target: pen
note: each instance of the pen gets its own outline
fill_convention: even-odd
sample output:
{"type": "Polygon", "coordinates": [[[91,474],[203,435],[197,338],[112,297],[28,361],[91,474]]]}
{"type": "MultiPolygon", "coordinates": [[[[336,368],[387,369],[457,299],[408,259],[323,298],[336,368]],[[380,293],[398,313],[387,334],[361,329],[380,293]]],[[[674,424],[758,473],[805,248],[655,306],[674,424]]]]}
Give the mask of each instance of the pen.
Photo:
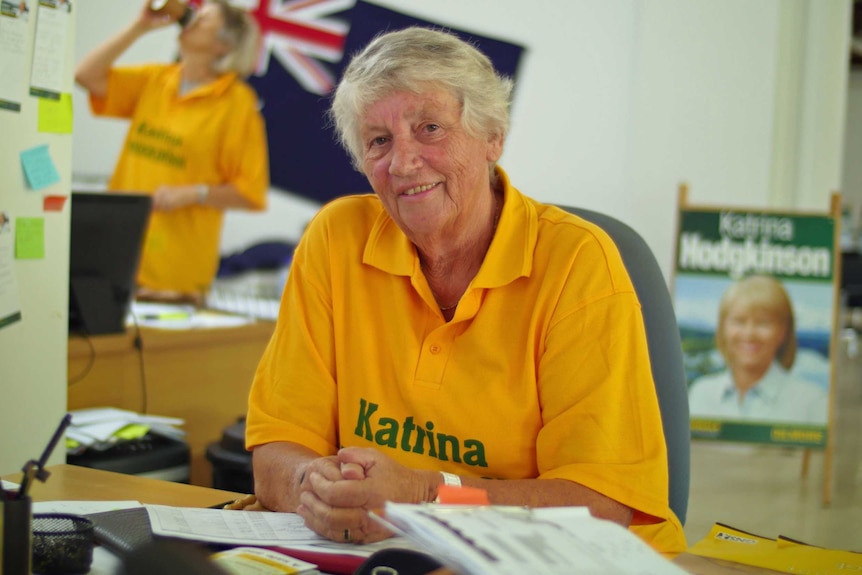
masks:
{"type": "Polygon", "coordinates": [[[232,500],[225,501],[225,502],[213,505],[208,508],[212,509],[224,509],[229,505],[233,504],[237,501],[236,499],[232,499],[232,500]]]}

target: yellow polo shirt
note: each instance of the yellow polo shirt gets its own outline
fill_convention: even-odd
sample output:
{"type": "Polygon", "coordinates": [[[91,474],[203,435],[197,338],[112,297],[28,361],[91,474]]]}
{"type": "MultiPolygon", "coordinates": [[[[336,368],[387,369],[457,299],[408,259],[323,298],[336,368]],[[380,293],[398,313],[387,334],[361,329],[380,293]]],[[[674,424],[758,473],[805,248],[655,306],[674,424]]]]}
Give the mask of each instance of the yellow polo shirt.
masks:
{"type": "Polygon", "coordinates": [[[281,304],[277,328],[259,365],[250,394],[246,441],[249,448],[275,441],[293,441],[327,456],[342,446],[375,447],[406,466],[497,479],[564,478],[587,486],[637,510],[632,529],[660,551],[677,554],[686,548],[682,527],[669,508],[666,450],[639,302],[615,245],[601,229],[556,207],[541,204],[513,189],[500,169],[505,185],[504,205],[495,236],[483,264],[461,300],[452,321],[445,322],[421,270],[417,252],[374,195],[354,196],[331,201],[310,223],[296,251],[281,304]]]}
{"type": "MultiPolygon", "coordinates": [[[[180,96],[180,65],[172,64],[115,68],[110,71],[108,91],[106,98],[90,97],[91,108],[96,115],[130,118],[131,122],[119,159],[109,185],[109,190],[151,193],[161,185],[218,184],[231,183],[259,210],[265,208],[269,177],[268,153],[264,124],[253,89],[234,74],[224,74],[214,81],[180,96]]],[[[207,290],[217,271],[223,210],[193,204],[172,212],[152,212],[142,254],[138,284],[152,289],[199,293],[207,290]]]]}

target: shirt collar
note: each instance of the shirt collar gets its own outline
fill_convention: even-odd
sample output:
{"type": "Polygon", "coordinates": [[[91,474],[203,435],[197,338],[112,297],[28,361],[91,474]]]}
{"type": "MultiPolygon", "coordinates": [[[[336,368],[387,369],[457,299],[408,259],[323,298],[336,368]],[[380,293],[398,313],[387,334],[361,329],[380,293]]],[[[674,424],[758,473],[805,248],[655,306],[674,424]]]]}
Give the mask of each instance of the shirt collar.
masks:
{"type": "MultiPolygon", "coordinates": [[[[498,222],[496,232],[480,269],[473,281],[473,287],[490,288],[505,285],[520,277],[529,276],[533,265],[533,255],[538,233],[538,219],[535,206],[513,186],[504,170],[498,166],[494,169],[502,184],[504,201],[498,222]]],[[[384,209],[380,211],[372,228],[363,253],[363,262],[395,275],[412,276],[420,271],[418,254],[414,246],[384,209]]]]}
{"type": "MultiPolygon", "coordinates": [[[[186,99],[222,95],[238,78],[237,74],[233,72],[228,72],[220,75],[213,81],[196,87],[178,98],[182,100],[186,99]]],[[[171,93],[178,95],[182,76],[182,66],[179,64],[174,64],[165,81],[165,89],[171,93]]]]}
{"type": "MultiPolygon", "coordinates": [[[[766,402],[772,402],[778,395],[781,391],[781,388],[785,383],[787,372],[779,363],[773,362],[768,370],[757,384],[746,392],[746,397],[760,398],[766,402]]],[[[728,382],[722,394],[722,400],[730,399],[732,397],[738,397],[738,393],[736,388],[730,371],[728,369],[728,382]]]]}

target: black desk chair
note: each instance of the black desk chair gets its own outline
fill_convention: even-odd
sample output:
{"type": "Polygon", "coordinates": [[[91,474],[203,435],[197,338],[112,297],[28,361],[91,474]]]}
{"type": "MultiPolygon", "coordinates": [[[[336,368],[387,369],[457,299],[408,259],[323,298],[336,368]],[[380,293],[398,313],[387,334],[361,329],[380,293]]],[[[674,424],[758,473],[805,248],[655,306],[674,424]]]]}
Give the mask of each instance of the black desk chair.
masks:
{"type": "Polygon", "coordinates": [[[618,247],[641,304],[645,325],[653,377],[655,382],[667,447],[669,471],[669,505],[684,526],[686,518],[690,483],[690,426],[688,396],[680,335],[671,297],[657,260],[648,245],[636,231],[622,222],[608,215],[584,209],[560,206],[565,210],[597,225],[607,233],[618,247]]]}

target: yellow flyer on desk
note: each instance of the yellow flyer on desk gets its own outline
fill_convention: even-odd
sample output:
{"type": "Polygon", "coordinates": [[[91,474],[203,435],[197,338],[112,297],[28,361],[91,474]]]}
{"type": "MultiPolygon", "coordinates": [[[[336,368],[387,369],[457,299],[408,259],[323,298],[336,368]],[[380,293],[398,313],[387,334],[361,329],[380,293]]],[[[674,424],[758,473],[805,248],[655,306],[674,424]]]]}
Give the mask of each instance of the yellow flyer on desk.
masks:
{"type": "Polygon", "coordinates": [[[776,540],[755,535],[717,522],[706,537],[688,549],[687,552],[692,554],[719,559],[728,560],[750,565],[765,566],[769,556],[777,551],[776,540]]]}
{"type": "Polygon", "coordinates": [[[748,533],[717,522],[706,537],[688,549],[688,553],[760,567],[788,573],[816,573],[820,575],[841,575],[862,570],[862,554],[819,548],[795,542],[786,538],[771,539],[748,533]]]}
{"type": "Polygon", "coordinates": [[[232,575],[284,575],[315,574],[319,573],[316,565],[267,549],[252,547],[237,547],[212,554],[212,560],[232,575]]]}
{"type": "Polygon", "coordinates": [[[862,553],[817,547],[805,544],[779,535],[777,546],[785,562],[793,566],[795,573],[815,573],[833,574],[862,573],[862,553]]]}

